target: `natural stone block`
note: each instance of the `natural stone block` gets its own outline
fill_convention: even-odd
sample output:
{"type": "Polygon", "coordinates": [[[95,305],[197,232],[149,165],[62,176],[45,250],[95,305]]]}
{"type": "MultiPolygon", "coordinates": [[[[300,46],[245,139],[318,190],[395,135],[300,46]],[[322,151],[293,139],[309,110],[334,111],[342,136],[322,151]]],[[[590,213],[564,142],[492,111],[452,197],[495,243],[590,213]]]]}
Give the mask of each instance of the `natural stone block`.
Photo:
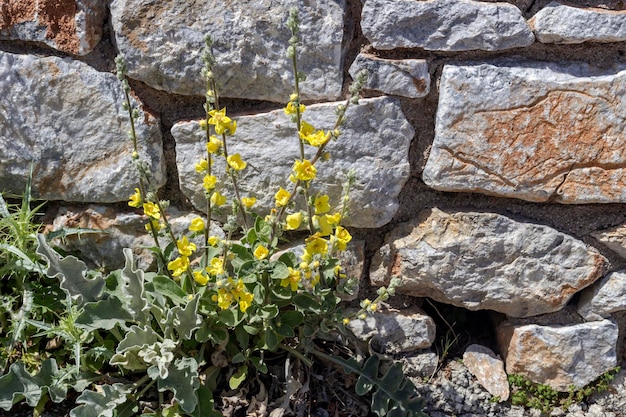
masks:
{"type": "MultiPolygon", "coordinates": [[[[39,58],[33,55],[17,55],[0,52],[0,150],[0,189],[20,194],[24,191],[29,169],[29,163],[33,162],[33,195],[40,199],[104,203],[125,201],[138,185],[137,174],[131,163],[132,145],[127,134],[130,127],[127,112],[122,109],[124,94],[116,75],[99,72],[79,61],[54,57],[39,58]]],[[[142,159],[148,163],[154,176],[154,183],[158,187],[165,183],[162,141],[159,121],[141,110],[137,129],[142,159]]]]}
{"type": "Polygon", "coordinates": [[[561,64],[508,60],[474,65],[446,65],[442,74],[434,142],[422,176],[426,184],[438,190],[449,191],[477,192],[538,202],[553,201],[564,203],[599,203],[626,202],[626,173],[623,168],[626,163],[624,129],[626,125],[626,69],[598,70],[584,64],[561,64]]]}
{"type": "Polygon", "coordinates": [[[506,371],[504,371],[504,362],[490,349],[481,345],[473,344],[467,347],[463,355],[463,364],[467,367],[471,374],[475,376],[479,384],[483,387],[493,396],[498,398],[499,402],[508,400],[510,394],[506,371]]]}
{"type": "Polygon", "coordinates": [[[508,374],[519,374],[536,383],[549,385],[559,391],[568,391],[570,386],[581,388],[594,380],[602,374],[612,369],[617,365],[616,346],[618,335],[618,328],[610,319],[586,323],[569,325],[544,325],[511,323],[505,322],[496,329],[501,351],[505,354],[506,370],[508,374]]]}
{"type": "Polygon", "coordinates": [[[60,51],[76,55],[85,55],[92,51],[100,40],[102,35],[104,21],[107,15],[106,2],[99,0],[3,0],[1,5],[0,20],[0,40],[17,40],[37,42],[41,42],[60,51]]]}
{"type": "Polygon", "coordinates": [[[434,340],[436,329],[434,321],[420,310],[415,308],[398,311],[375,312],[363,319],[354,319],[349,322],[348,326],[357,338],[366,341],[371,341],[372,347],[382,353],[393,353],[410,352],[431,347],[434,340]]]}
{"type": "Polygon", "coordinates": [[[546,226],[518,222],[501,215],[488,213],[460,212],[445,213],[437,208],[424,212],[412,221],[399,224],[388,234],[383,245],[373,259],[369,278],[377,285],[386,285],[391,277],[398,277],[403,281],[397,291],[413,296],[426,297],[472,310],[490,309],[515,317],[527,317],[556,311],[562,308],[577,291],[591,284],[602,276],[606,260],[592,248],[587,248],[584,243],[546,226]]]}
{"type": "MultiPolygon", "coordinates": [[[[356,173],[356,182],[350,192],[349,215],[344,223],[348,226],[363,228],[377,228],[389,222],[398,209],[398,196],[409,175],[408,150],[414,131],[404,116],[397,100],[388,97],[360,100],[359,105],[350,107],[347,112],[345,124],[341,127],[342,134],[338,140],[330,143],[326,148],[331,154],[330,162],[319,162],[317,176],[313,184],[313,193],[321,192],[329,195],[331,203],[338,205],[341,200],[342,185],[349,170],[354,169],[356,173]]],[[[300,158],[299,141],[295,126],[281,109],[267,113],[237,117],[237,133],[228,142],[229,154],[239,153],[249,166],[240,177],[239,182],[242,195],[252,195],[258,199],[254,209],[260,213],[268,213],[275,203],[274,195],[282,185],[287,190],[291,184],[288,179],[295,158],[300,158]]],[[[205,153],[205,132],[201,131],[197,121],[176,123],[171,131],[176,141],[177,161],[181,190],[199,210],[204,210],[206,203],[202,182],[203,175],[195,172],[195,164],[205,153]]],[[[308,106],[303,118],[318,129],[329,129],[333,127],[336,119],[335,110],[338,103],[327,103],[308,106]]],[[[215,171],[219,184],[230,184],[224,174],[223,158],[215,158],[215,171]]],[[[311,158],[317,148],[307,147],[307,157],[311,158]]],[[[223,190],[225,194],[232,195],[228,190],[223,190]]]]}
{"type": "Polygon", "coordinates": [[[278,102],[285,101],[293,91],[292,62],[285,56],[291,32],[285,25],[290,7],[298,7],[301,25],[299,35],[303,45],[298,48],[298,65],[308,76],[306,81],[300,84],[304,97],[312,99],[336,99],[342,92],[342,51],[344,0],[291,0],[279,2],[264,0],[254,2],[239,0],[226,2],[213,0],[201,2],[176,1],[156,2],[149,0],[115,0],[110,4],[112,22],[117,45],[128,66],[129,76],[160,90],[183,95],[205,95],[207,85],[200,75],[202,66],[200,55],[204,46],[204,35],[210,33],[215,42],[213,49],[217,60],[215,72],[221,87],[221,95],[227,97],[266,100],[278,102]]]}
{"type": "Polygon", "coordinates": [[[533,16],[529,23],[538,41],[544,43],[573,44],[587,42],[597,42],[602,43],[626,41],[626,11],[619,11],[591,8],[573,7],[556,2],[552,2],[533,16]]]}
{"type": "Polygon", "coordinates": [[[354,79],[358,73],[363,70],[367,71],[368,75],[364,88],[379,91],[387,94],[413,98],[418,98],[426,96],[430,90],[430,76],[428,70],[428,65],[426,60],[416,59],[392,60],[373,57],[363,54],[359,54],[349,69],[350,74],[354,79]]]}
{"type": "Polygon", "coordinates": [[[600,230],[590,233],[594,238],[622,257],[626,259],[626,222],[617,226],[602,230],[600,230]]]}
{"type": "MultiPolygon", "coordinates": [[[[155,263],[155,255],[149,248],[155,246],[152,235],[146,231],[147,216],[135,212],[120,212],[109,206],[91,205],[84,208],[66,206],[60,207],[50,228],[50,232],[59,232],[65,230],[71,233],[56,243],[65,250],[80,253],[81,257],[91,262],[95,265],[110,270],[120,269],[124,266],[125,260],[123,253],[123,248],[130,248],[133,252],[137,267],[145,270],[155,263]],[[71,232],[79,228],[78,234],[71,232]]],[[[179,211],[171,206],[168,210],[168,219],[175,236],[181,236],[186,233],[191,222],[198,215],[179,211]]],[[[224,232],[212,222],[210,234],[224,238],[224,232]]],[[[199,247],[203,246],[203,235],[190,240],[199,247]]],[[[165,238],[159,238],[160,245],[164,248],[171,242],[165,238]]]]}
{"type": "Polygon", "coordinates": [[[612,313],[626,310],[626,271],[617,271],[609,274],[592,286],[584,290],[581,294],[577,309],[578,313],[588,321],[597,320],[610,317],[612,313]]]}
{"type": "Polygon", "coordinates": [[[428,50],[451,51],[482,50],[493,51],[528,46],[534,42],[534,36],[520,10],[512,4],[500,3],[486,3],[468,0],[429,0],[425,1],[405,0],[366,0],[363,7],[361,25],[363,33],[376,49],[387,50],[397,48],[422,48],[428,50]]]}

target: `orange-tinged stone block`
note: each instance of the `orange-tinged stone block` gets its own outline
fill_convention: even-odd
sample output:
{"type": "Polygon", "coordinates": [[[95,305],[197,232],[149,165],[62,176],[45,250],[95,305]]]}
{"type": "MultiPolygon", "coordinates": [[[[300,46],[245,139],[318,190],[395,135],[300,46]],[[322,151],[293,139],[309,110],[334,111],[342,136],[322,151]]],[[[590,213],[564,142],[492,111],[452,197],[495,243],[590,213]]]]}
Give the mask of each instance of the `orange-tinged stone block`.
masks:
{"type": "Polygon", "coordinates": [[[436,123],[436,135],[423,175],[425,183],[438,190],[473,192],[540,202],[551,201],[566,203],[599,203],[626,202],[626,133],[626,68],[600,71],[585,65],[562,65],[522,61],[502,61],[497,63],[462,66],[446,65],[442,75],[440,100],[436,123]]]}

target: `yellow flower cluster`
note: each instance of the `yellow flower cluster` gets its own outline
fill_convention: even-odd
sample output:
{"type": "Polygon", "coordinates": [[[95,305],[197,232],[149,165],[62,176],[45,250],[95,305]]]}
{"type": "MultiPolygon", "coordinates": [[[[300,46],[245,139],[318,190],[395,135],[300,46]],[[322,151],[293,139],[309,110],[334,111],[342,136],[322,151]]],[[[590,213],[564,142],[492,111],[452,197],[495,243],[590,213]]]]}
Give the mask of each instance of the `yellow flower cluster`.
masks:
{"type": "Polygon", "coordinates": [[[225,285],[218,285],[217,294],[213,295],[213,300],[217,302],[220,309],[228,309],[234,301],[238,304],[240,310],[245,313],[246,311],[251,305],[254,298],[253,294],[249,292],[242,280],[240,279],[236,281],[229,276],[225,285]]]}
{"type": "Polygon", "coordinates": [[[327,142],[331,137],[330,133],[326,133],[322,130],[317,130],[311,125],[305,121],[302,121],[299,133],[299,137],[311,145],[317,147],[321,146],[327,142]]]}
{"type": "Polygon", "coordinates": [[[226,109],[224,108],[220,110],[213,110],[209,111],[210,117],[207,124],[214,125],[215,130],[216,134],[220,135],[224,134],[229,135],[234,135],[236,128],[236,121],[233,120],[226,116],[226,109]]]}
{"type": "Polygon", "coordinates": [[[190,265],[189,257],[196,251],[197,247],[193,242],[189,242],[186,236],[184,236],[176,242],[177,249],[180,256],[169,262],[167,266],[170,271],[172,272],[172,276],[178,277],[184,274],[188,269],[190,265]]]}

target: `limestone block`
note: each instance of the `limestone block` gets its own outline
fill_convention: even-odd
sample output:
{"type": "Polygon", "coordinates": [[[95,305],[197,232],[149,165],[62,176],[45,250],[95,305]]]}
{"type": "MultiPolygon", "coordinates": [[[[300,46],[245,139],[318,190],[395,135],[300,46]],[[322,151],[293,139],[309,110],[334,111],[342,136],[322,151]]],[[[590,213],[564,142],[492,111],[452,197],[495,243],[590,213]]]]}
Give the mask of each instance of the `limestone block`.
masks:
{"type": "Polygon", "coordinates": [[[301,46],[298,50],[298,65],[309,77],[301,85],[303,96],[312,99],[335,99],[341,94],[342,80],[342,51],[344,0],[291,0],[278,2],[269,0],[254,1],[240,0],[226,2],[213,0],[200,2],[181,1],[155,2],[151,0],[115,0],[110,4],[112,22],[119,51],[128,63],[129,76],[160,90],[183,95],[205,95],[207,85],[200,75],[202,65],[200,55],[204,46],[204,36],[208,33],[213,37],[217,65],[215,72],[221,86],[221,95],[227,97],[266,100],[278,102],[285,101],[293,91],[292,62],[285,56],[291,32],[285,25],[290,7],[298,7],[301,24],[300,31],[301,46]]]}
{"type": "Polygon", "coordinates": [[[592,237],[593,237],[623,258],[626,258],[626,222],[617,226],[602,230],[600,230],[590,233],[592,237]]]}
{"type": "MultiPolygon", "coordinates": [[[[39,58],[33,55],[17,55],[0,52],[0,177],[0,189],[20,194],[24,191],[29,169],[29,163],[33,162],[33,195],[40,199],[103,203],[125,201],[138,184],[137,174],[131,163],[132,145],[126,132],[130,129],[127,112],[122,109],[124,95],[119,82],[114,74],[97,72],[91,67],[79,61],[54,57],[39,58]]],[[[154,175],[154,182],[159,188],[165,181],[160,122],[149,114],[141,111],[137,128],[142,159],[148,163],[154,175]]]]}
{"type": "Polygon", "coordinates": [[[551,2],[544,8],[534,15],[529,23],[538,41],[544,43],[573,44],[587,42],[597,42],[602,43],[626,41],[626,11],[619,11],[590,8],[574,7],[555,2],[551,2]]]}
{"type": "Polygon", "coordinates": [[[92,51],[101,38],[105,19],[107,15],[106,2],[99,0],[3,0],[1,5],[0,18],[0,40],[18,40],[44,43],[51,47],[63,52],[76,55],[85,55],[92,51]]]}
{"type": "Polygon", "coordinates": [[[368,315],[366,319],[354,319],[349,322],[348,326],[357,338],[366,341],[371,340],[372,347],[382,353],[393,353],[410,352],[431,347],[434,340],[436,328],[434,321],[417,308],[412,308],[400,311],[392,311],[376,312],[368,315]]]}
{"type": "Polygon", "coordinates": [[[626,202],[626,176],[623,168],[626,163],[626,137],[623,133],[626,125],[626,68],[606,70],[595,69],[585,64],[563,64],[510,60],[472,65],[447,65],[442,73],[434,142],[423,173],[423,180],[436,190],[474,192],[538,202],[552,201],[564,203],[599,203],[626,202]]]}
{"type": "Polygon", "coordinates": [[[490,349],[481,345],[473,344],[467,347],[463,355],[463,364],[467,367],[471,374],[475,376],[479,384],[485,388],[492,396],[500,398],[499,401],[506,401],[510,395],[507,375],[504,369],[504,362],[490,349]]]}
{"type": "Polygon", "coordinates": [[[427,50],[450,51],[483,50],[491,51],[528,46],[534,42],[534,35],[518,8],[511,4],[501,3],[489,3],[467,0],[429,0],[425,1],[405,0],[366,0],[363,7],[361,25],[363,33],[376,49],[386,50],[398,48],[422,48],[427,50]]]}
{"type": "MultiPolygon", "coordinates": [[[[154,253],[147,248],[155,246],[152,235],[146,231],[145,226],[147,220],[146,216],[137,212],[120,212],[109,206],[91,205],[83,208],[68,206],[59,207],[49,231],[54,233],[64,229],[70,231],[78,229],[83,230],[77,234],[70,234],[63,239],[54,242],[66,250],[79,253],[85,259],[97,266],[112,270],[118,269],[124,266],[125,259],[123,255],[123,249],[128,248],[132,249],[138,267],[145,270],[151,267],[155,262],[154,253]]],[[[168,210],[169,222],[176,237],[188,233],[188,228],[192,220],[198,216],[194,213],[182,212],[171,206],[168,210]]],[[[224,232],[213,222],[211,228],[211,234],[224,239],[224,232]]],[[[203,237],[189,239],[199,248],[203,246],[203,237]]],[[[163,249],[171,242],[167,239],[161,237],[160,244],[163,249]]]]}
{"type": "Polygon", "coordinates": [[[575,293],[601,277],[606,260],[592,248],[587,248],[584,243],[548,227],[518,222],[498,214],[467,212],[445,212],[432,208],[411,221],[399,224],[388,234],[383,245],[373,259],[369,277],[375,285],[385,285],[394,275],[402,280],[398,292],[419,297],[426,297],[472,310],[490,309],[515,317],[527,317],[560,310],[575,293]]]}
{"type": "MultiPolygon", "coordinates": [[[[348,226],[363,228],[377,228],[389,222],[398,209],[398,195],[409,175],[408,151],[414,131],[404,116],[397,100],[389,97],[360,100],[359,105],[348,108],[346,123],[341,128],[342,134],[338,140],[330,143],[326,149],[332,154],[329,162],[319,162],[316,179],[313,183],[314,191],[329,194],[331,203],[336,207],[340,204],[342,185],[349,170],[354,169],[356,173],[356,182],[350,192],[349,215],[344,223],[348,226]]],[[[292,185],[288,180],[294,161],[300,154],[295,126],[281,109],[267,113],[237,117],[237,133],[228,142],[229,154],[239,153],[250,166],[241,175],[239,181],[242,195],[252,195],[258,199],[254,209],[261,213],[268,213],[275,203],[274,195],[282,185],[287,190],[292,185]]],[[[195,164],[205,153],[205,133],[199,129],[197,121],[176,123],[171,131],[176,141],[177,161],[181,190],[199,210],[203,210],[206,204],[202,182],[203,175],[195,172],[195,164]]],[[[331,129],[335,122],[335,110],[338,103],[326,103],[308,106],[303,118],[318,129],[331,129]]],[[[215,158],[215,171],[219,184],[230,184],[223,175],[224,169],[223,158],[215,158]]],[[[311,158],[317,148],[307,147],[307,157],[311,158]]],[[[222,193],[231,196],[226,188],[222,193]]]]}
{"type": "Polygon", "coordinates": [[[349,72],[354,79],[361,70],[367,70],[368,76],[365,84],[365,88],[382,92],[386,94],[414,98],[418,98],[426,96],[430,90],[430,78],[427,61],[418,59],[390,60],[359,54],[351,66],[349,72]]]}
{"type": "Polygon", "coordinates": [[[609,274],[592,286],[582,291],[577,309],[578,313],[588,321],[597,320],[610,317],[611,313],[626,310],[626,271],[617,271],[609,274]]]}
{"type": "Polygon", "coordinates": [[[508,374],[519,374],[536,383],[549,385],[558,391],[568,391],[570,385],[580,388],[591,382],[604,373],[612,369],[617,365],[616,346],[618,335],[618,328],[610,319],[579,324],[567,325],[545,325],[504,323],[496,329],[501,351],[506,354],[506,370],[508,374]]]}

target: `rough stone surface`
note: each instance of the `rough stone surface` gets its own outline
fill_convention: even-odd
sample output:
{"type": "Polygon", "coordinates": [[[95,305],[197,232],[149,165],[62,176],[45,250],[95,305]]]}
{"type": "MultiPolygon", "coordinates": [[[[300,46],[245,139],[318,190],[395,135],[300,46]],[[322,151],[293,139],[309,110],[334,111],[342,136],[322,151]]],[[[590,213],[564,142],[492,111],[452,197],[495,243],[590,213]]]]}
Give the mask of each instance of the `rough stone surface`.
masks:
{"type": "Polygon", "coordinates": [[[400,359],[403,364],[403,370],[405,374],[410,377],[430,377],[436,373],[439,362],[439,357],[436,353],[428,349],[416,352],[404,356],[400,359]]]}
{"type": "Polygon", "coordinates": [[[593,237],[626,260],[626,223],[623,224],[603,230],[592,232],[591,235],[593,237]]]}
{"type": "Polygon", "coordinates": [[[410,59],[396,60],[382,59],[363,54],[359,54],[351,66],[349,72],[353,78],[362,70],[367,70],[368,76],[364,88],[382,92],[386,94],[394,95],[412,98],[418,98],[426,96],[430,90],[430,78],[427,61],[419,59],[410,59]]]}
{"type": "Polygon", "coordinates": [[[621,42],[626,41],[626,11],[617,11],[594,8],[583,8],[564,5],[558,2],[552,2],[537,13],[529,22],[537,40],[543,43],[572,44],[587,42],[621,42]]]}
{"type": "Polygon", "coordinates": [[[592,286],[583,291],[579,300],[577,310],[579,314],[589,321],[610,317],[611,313],[626,310],[626,271],[620,271],[616,272],[612,272],[592,286]]]}
{"type": "Polygon", "coordinates": [[[501,215],[488,213],[460,212],[445,213],[437,208],[424,212],[412,221],[398,224],[386,237],[386,242],[372,260],[370,279],[377,285],[385,285],[393,275],[401,278],[402,283],[398,291],[412,296],[426,297],[472,310],[487,309],[498,311],[513,317],[527,317],[556,311],[562,308],[575,293],[601,277],[606,260],[594,249],[586,247],[584,243],[548,227],[518,222],[501,215]]]}
{"type": "Polygon", "coordinates": [[[0,4],[0,40],[17,40],[37,42],[42,42],[60,51],[76,55],[85,55],[92,51],[95,46],[101,39],[104,21],[107,15],[106,2],[99,0],[3,0],[0,4]]]}
{"type": "Polygon", "coordinates": [[[551,201],[566,203],[597,203],[626,202],[626,176],[623,168],[626,163],[624,127],[626,123],[626,69],[596,70],[585,64],[558,65],[553,63],[521,61],[501,61],[472,65],[447,65],[443,70],[434,142],[423,175],[424,181],[433,188],[446,191],[471,191],[538,202],[551,201]]]}
{"type": "MultiPolygon", "coordinates": [[[[332,154],[329,162],[320,162],[317,169],[317,177],[312,186],[316,192],[327,193],[330,197],[331,206],[340,204],[342,185],[349,170],[354,169],[356,173],[356,182],[350,191],[349,217],[343,222],[349,226],[364,228],[379,227],[389,222],[398,209],[398,195],[409,176],[408,150],[414,131],[404,116],[397,100],[389,97],[360,100],[359,105],[348,108],[346,123],[341,128],[342,134],[338,140],[328,145],[326,149],[332,154]]],[[[281,109],[268,113],[237,117],[237,133],[228,142],[229,154],[240,153],[243,160],[248,162],[249,166],[242,174],[239,181],[242,195],[253,195],[258,199],[255,208],[259,213],[267,213],[275,205],[274,195],[281,185],[286,189],[292,184],[287,180],[295,159],[299,157],[299,147],[294,125],[281,109]]],[[[181,190],[197,208],[202,209],[206,204],[202,182],[202,175],[195,172],[195,164],[203,154],[205,133],[199,129],[197,121],[176,123],[171,131],[176,141],[178,171],[181,179],[181,190]]],[[[318,129],[331,129],[334,125],[337,102],[308,106],[303,118],[318,129]]],[[[215,174],[223,175],[223,158],[215,158],[215,174]]],[[[317,148],[308,147],[307,155],[310,159],[317,148]]],[[[228,184],[223,177],[218,177],[218,184],[228,184]]]]}
{"type": "MultiPolygon", "coordinates": [[[[39,58],[32,55],[18,55],[0,52],[0,157],[0,189],[20,194],[24,190],[31,161],[33,162],[33,195],[41,199],[83,202],[112,202],[125,201],[137,185],[137,175],[131,164],[132,146],[126,134],[130,126],[127,114],[122,108],[123,92],[115,75],[99,72],[79,61],[54,57],[39,58]]],[[[141,110],[136,132],[139,136],[142,158],[150,163],[156,185],[161,186],[165,182],[162,143],[159,121],[141,110]]]]}
{"type": "Polygon", "coordinates": [[[395,311],[374,312],[364,320],[354,319],[349,322],[348,326],[357,338],[366,341],[371,341],[372,347],[382,353],[393,353],[410,352],[431,347],[434,340],[436,328],[433,320],[417,308],[410,308],[405,310],[395,311]]]}
{"type": "Polygon", "coordinates": [[[567,391],[570,385],[580,388],[591,382],[602,374],[614,368],[617,364],[616,349],[618,334],[618,328],[610,319],[586,323],[560,326],[554,325],[519,324],[505,322],[498,327],[497,332],[501,351],[505,356],[507,374],[519,374],[536,383],[546,384],[560,391],[567,391]]]}
{"type": "Polygon", "coordinates": [[[520,10],[513,5],[504,3],[486,3],[468,0],[431,0],[425,1],[403,0],[366,0],[363,7],[361,25],[363,33],[375,49],[386,50],[397,48],[422,48],[427,50],[450,51],[483,50],[491,51],[528,46],[534,42],[534,36],[520,10]]]}
{"type": "Polygon", "coordinates": [[[298,66],[309,77],[301,85],[303,96],[313,99],[335,99],[341,94],[342,80],[342,47],[344,0],[305,1],[291,0],[279,2],[268,0],[250,2],[246,0],[195,2],[173,0],[165,2],[156,2],[149,0],[114,0],[110,5],[117,46],[128,63],[129,76],[160,90],[187,95],[205,95],[206,86],[200,74],[202,64],[200,58],[204,43],[205,34],[210,33],[215,42],[213,49],[217,59],[216,75],[221,85],[221,96],[284,102],[293,91],[293,78],[291,72],[291,62],[285,55],[291,33],[285,25],[289,9],[298,6],[301,24],[300,36],[303,46],[299,48],[298,66]]]}
{"type": "MultiPolygon", "coordinates": [[[[80,253],[81,257],[97,266],[112,270],[123,268],[125,260],[123,254],[123,248],[131,248],[139,268],[147,269],[152,266],[155,260],[154,255],[148,248],[154,246],[154,240],[144,227],[147,222],[146,216],[135,212],[120,213],[111,207],[98,205],[90,205],[84,208],[66,206],[60,208],[50,228],[52,232],[64,229],[84,229],[80,234],[71,234],[63,239],[59,239],[56,243],[66,250],[80,253]]],[[[192,213],[183,213],[170,206],[168,210],[169,221],[175,235],[180,236],[188,232],[188,228],[192,220],[198,216],[192,213]]],[[[211,227],[211,234],[224,238],[224,232],[213,223],[211,227]]],[[[202,236],[190,240],[200,248],[202,244],[202,236]]],[[[160,241],[161,247],[167,246],[170,242],[163,237],[160,241]]]]}
{"type": "Polygon", "coordinates": [[[463,355],[463,363],[468,369],[477,379],[480,385],[484,387],[492,396],[498,397],[500,401],[506,401],[510,395],[507,375],[504,370],[504,362],[490,349],[481,345],[473,344],[468,346],[463,355]]]}

